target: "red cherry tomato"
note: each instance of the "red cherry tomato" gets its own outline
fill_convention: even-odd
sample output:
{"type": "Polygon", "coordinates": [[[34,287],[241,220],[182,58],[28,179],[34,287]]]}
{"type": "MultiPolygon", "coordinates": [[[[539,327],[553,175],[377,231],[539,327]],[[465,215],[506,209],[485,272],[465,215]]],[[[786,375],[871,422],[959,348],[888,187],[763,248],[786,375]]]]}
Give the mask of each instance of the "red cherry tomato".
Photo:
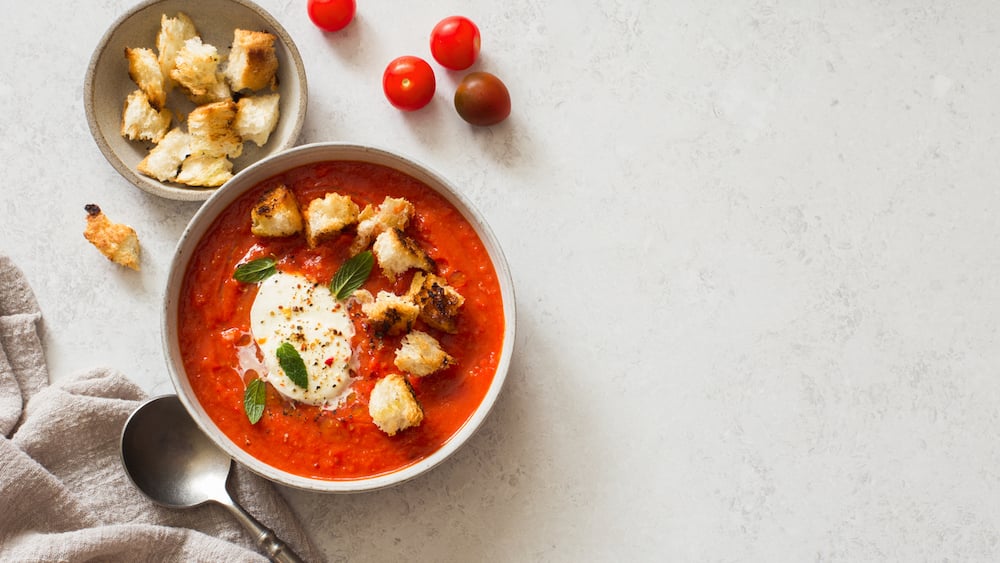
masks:
{"type": "Polygon", "coordinates": [[[308,0],[307,5],[308,15],[315,25],[326,31],[334,32],[344,28],[351,22],[355,14],[356,8],[356,0],[308,0]]]}
{"type": "Polygon", "coordinates": [[[480,33],[478,28],[470,19],[460,16],[451,16],[440,21],[433,29],[430,39],[430,50],[435,60],[443,66],[456,70],[463,70],[471,66],[475,61],[479,53],[481,45],[480,33]]]}
{"type": "Polygon", "coordinates": [[[509,93],[505,85],[498,77],[486,72],[472,72],[463,79],[457,88],[454,98],[454,103],[456,110],[462,118],[470,124],[482,126],[493,125],[502,121],[509,116],[511,109],[511,101],[509,93]]]}
{"type": "Polygon", "coordinates": [[[401,56],[389,63],[383,75],[383,90],[388,100],[394,107],[406,111],[415,111],[425,106],[432,100],[436,87],[436,83],[433,71],[429,64],[421,58],[413,56],[401,56]]]}

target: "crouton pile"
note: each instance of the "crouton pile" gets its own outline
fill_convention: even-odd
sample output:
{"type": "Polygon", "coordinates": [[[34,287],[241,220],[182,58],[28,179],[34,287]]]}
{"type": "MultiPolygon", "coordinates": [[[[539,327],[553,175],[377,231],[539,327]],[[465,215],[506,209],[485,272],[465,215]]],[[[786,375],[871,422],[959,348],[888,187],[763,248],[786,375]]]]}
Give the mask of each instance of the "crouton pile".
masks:
{"type": "Polygon", "coordinates": [[[278,62],[274,44],[277,37],[267,32],[236,29],[227,62],[223,69],[218,48],[202,41],[192,20],[185,14],[179,13],[174,17],[162,16],[160,29],[156,39],[156,51],[146,47],[126,48],[125,53],[131,78],[138,88],[126,97],[122,114],[121,135],[129,140],[153,143],[153,147],[136,168],[142,174],[156,179],[196,187],[218,187],[232,177],[233,159],[241,156],[245,141],[264,146],[278,122],[280,94],[276,91],[278,62]],[[175,88],[197,107],[184,118],[167,106],[169,95],[175,88]]]}
{"type": "Polygon", "coordinates": [[[399,372],[386,375],[376,382],[369,398],[369,413],[379,429],[390,436],[422,422],[424,414],[410,380],[429,376],[456,364],[456,359],[443,348],[432,332],[455,334],[459,331],[460,311],[465,299],[444,277],[436,274],[436,264],[416,240],[407,235],[406,229],[415,213],[414,207],[407,199],[387,197],[377,206],[367,205],[362,209],[349,196],[330,192],[301,206],[292,190],[281,184],[265,192],[251,211],[251,232],[260,237],[304,236],[307,245],[312,249],[351,229],[356,232],[348,252],[355,255],[370,248],[383,275],[392,281],[415,269],[407,291],[401,295],[381,290],[374,296],[365,289],[356,290],[352,298],[365,316],[372,333],[376,338],[401,337],[393,362],[399,372]],[[416,329],[418,319],[427,330],[416,329]]]}

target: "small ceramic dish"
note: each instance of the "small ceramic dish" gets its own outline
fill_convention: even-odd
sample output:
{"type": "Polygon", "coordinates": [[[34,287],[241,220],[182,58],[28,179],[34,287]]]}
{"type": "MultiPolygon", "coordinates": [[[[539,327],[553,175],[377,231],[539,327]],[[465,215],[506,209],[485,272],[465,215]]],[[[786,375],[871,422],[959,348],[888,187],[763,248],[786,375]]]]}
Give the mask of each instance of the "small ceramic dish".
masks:
{"type": "MultiPolygon", "coordinates": [[[[194,2],[179,0],[147,0],[132,8],[118,19],[103,36],[93,54],[85,77],[84,102],[89,127],[99,148],[111,165],[132,184],[149,193],[174,200],[198,201],[207,199],[217,188],[197,188],[158,180],[138,173],[136,167],[153,145],[147,142],[131,141],[121,135],[122,112],[126,98],[137,87],[129,75],[125,48],[148,47],[156,51],[156,39],[162,16],[174,17],[179,11],[187,14],[194,23],[202,40],[218,48],[222,69],[226,63],[235,28],[269,32],[276,36],[275,48],[279,64],[277,75],[280,117],[276,127],[263,148],[247,141],[241,156],[233,160],[235,174],[253,163],[291,147],[296,143],[306,114],[308,92],[304,66],[297,48],[288,33],[275,18],[250,0],[201,0],[194,2]]],[[[169,95],[167,106],[177,114],[185,114],[195,107],[176,87],[169,95]]]]}
{"type": "MultiPolygon", "coordinates": [[[[483,423],[496,401],[504,384],[512,356],[515,331],[515,300],[513,283],[508,266],[498,242],[483,218],[451,183],[438,174],[407,158],[389,151],[372,147],[340,143],[316,143],[297,147],[249,166],[216,191],[194,216],[179,241],[175,251],[165,289],[162,322],[163,347],[169,374],[179,397],[201,429],[221,448],[238,462],[264,477],[284,485],[319,492],[341,493],[370,491],[399,484],[427,472],[445,460],[462,446],[483,423]],[[470,245],[486,255],[483,259],[477,258],[475,264],[490,263],[495,274],[495,291],[488,273],[482,278],[474,278],[479,274],[467,273],[464,265],[473,264],[460,258],[449,263],[454,277],[467,280],[464,291],[468,291],[469,301],[465,306],[489,313],[479,314],[465,310],[461,313],[465,328],[457,331],[460,338],[464,329],[466,335],[475,334],[474,340],[453,340],[449,342],[477,342],[472,348],[485,350],[496,366],[491,379],[483,380],[485,373],[472,366],[480,364],[478,351],[467,357],[470,361],[458,360],[457,371],[447,374],[431,374],[426,378],[445,377],[442,384],[448,389],[443,396],[420,395],[421,389],[430,393],[433,387],[421,387],[423,380],[417,386],[418,400],[424,402],[424,409],[440,408],[443,403],[450,405],[462,402],[459,398],[463,393],[457,387],[464,386],[477,389],[476,399],[465,402],[469,407],[462,407],[462,418],[456,418],[454,429],[443,443],[435,441],[432,449],[425,450],[418,456],[413,455],[411,436],[417,439],[424,434],[412,435],[413,431],[423,431],[424,426],[403,430],[412,434],[383,437],[371,426],[366,426],[366,438],[361,438],[352,428],[349,439],[340,434],[326,435],[322,429],[339,420],[350,420],[350,426],[372,424],[348,404],[349,417],[343,418],[339,410],[329,413],[289,414],[274,409],[274,417],[265,421],[247,423],[241,411],[246,407],[242,386],[246,386],[246,378],[226,358],[231,352],[227,346],[233,346],[234,340],[215,340],[213,335],[225,332],[233,333],[233,329],[220,329],[221,325],[250,327],[250,320],[241,318],[243,313],[225,313],[217,318],[213,304],[191,305],[200,298],[193,296],[202,294],[220,295],[226,291],[216,288],[217,283],[228,284],[232,277],[230,259],[239,260],[245,251],[245,245],[272,244],[268,242],[254,242],[245,240],[250,234],[250,213],[246,195],[255,194],[275,183],[304,186],[308,189],[329,184],[342,186],[341,190],[370,190],[372,185],[381,186],[388,182],[397,182],[401,172],[408,186],[415,180],[423,187],[412,188],[420,203],[413,203],[414,207],[433,205],[427,201],[440,197],[463,218],[461,222],[431,224],[431,215],[423,216],[418,229],[425,233],[432,229],[443,237],[454,240],[458,237],[475,242],[470,245]],[[283,450],[284,444],[260,446],[261,435],[256,434],[251,448],[251,440],[240,438],[238,443],[232,436],[248,436],[258,431],[269,432],[276,436],[285,431],[285,441],[298,447],[305,443],[289,437],[287,431],[272,430],[287,417],[315,422],[317,429],[313,431],[318,438],[308,438],[319,449],[315,459],[325,463],[333,448],[356,448],[370,452],[373,443],[390,448],[386,455],[406,451],[411,461],[396,468],[342,478],[337,477],[325,478],[315,477],[311,469],[305,473],[293,473],[262,460],[249,452],[254,448],[264,447],[255,451],[278,456],[274,459],[308,458],[311,464],[313,454],[304,457],[305,449],[293,449],[294,454],[283,450]],[[217,341],[222,347],[218,354],[188,353],[181,341],[190,343],[192,338],[207,346],[214,346],[217,341]],[[186,319],[183,312],[193,307],[206,311],[206,320],[194,312],[186,319]],[[352,171],[369,170],[374,172],[347,172],[342,176],[329,175],[331,169],[352,171]],[[234,217],[242,217],[246,213],[245,226],[235,227],[232,222],[234,217]],[[220,281],[209,281],[203,275],[216,271],[220,281]],[[198,264],[196,277],[191,279],[189,271],[190,264],[198,264]],[[202,404],[200,395],[210,399],[215,404],[210,408],[202,404]],[[437,194],[432,197],[418,195],[428,188],[437,194]],[[214,417],[219,418],[231,431],[224,431],[214,417]],[[206,331],[207,336],[193,336],[192,331],[206,331]],[[230,249],[216,254],[216,245],[230,249]],[[373,442],[367,438],[373,434],[380,437],[373,442]],[[201,358],[216,358],[203,364],[201,358]],[[487,328],[484,323],[488,323],[500,329],[487,328]],[[233,241],[224,240],[226,236],[236,237],[233,241]],[[218,258],[207,259],[205,252],[218,258]],[[481,293],[476,287],[488,288],[481,293]],[[433,405],[423,400],[438,401],[433,405]],[[231,314],[231,318],[219,319],[231,314]],[[223,388],[231,390],[222,393],[223,388]],[[220,411],[219,404],[225,404],[220,411]],[[383,172],[387,168],[393,172],[383,172]],[[488,341],[495,344],[483,344],[488,341]]],[[[286,246],[289,250],[307,256],[306,261],[317,264],[333,251],[329,249],[318,251],[314,257],[308,251],[290,250],[293,246],[286,246]]],[[[438,427],[444,420],[433,418],[432,410],[427,410],[429,420],[424,420],[425,426],[438,427]]],[[[273,244],[300,245],[293,236],[281,239],[273,244]]],[[[227,310],[249,311],[249,306],[244,303],[238,307],[230,302],[227,310]]],[[[239,290],[239,294],[256,300],[257,290],[239,290]]],[[[385,366],[375,366],[372,373],[385,373],[385,366]]],[[[435,216],[445,220],[453,215],[449,212],[435,216]]],[[[452,348],[450,352],[460,356],[463,350],[452,348]]],[[[288,407],[290,413],[297,413],[299,406],[288,407]]],[[[368,405],[368,399],[358,399],[360,405],[368,405]]],[[[368,353],[356,348],[354,354],[368,353]]],[[[226,301],[213,298],[212,303],[226,301]]],[[[298,307],[286,307],[291,311],[298,307]]],[[[484,271],[486,266],[477,266],[484,271]]],[[[368,392],[359,390],[360,395],[368,392]]],[[[368,375],[360,374],[363,379],[368,375]]],[[[236,219],[242,225],[242,219],[236,219]]],[[[309,467],[321,467],[317,464],[309,467]]],[[[433,382],[426,385],[437,385],[433,382]]]]}

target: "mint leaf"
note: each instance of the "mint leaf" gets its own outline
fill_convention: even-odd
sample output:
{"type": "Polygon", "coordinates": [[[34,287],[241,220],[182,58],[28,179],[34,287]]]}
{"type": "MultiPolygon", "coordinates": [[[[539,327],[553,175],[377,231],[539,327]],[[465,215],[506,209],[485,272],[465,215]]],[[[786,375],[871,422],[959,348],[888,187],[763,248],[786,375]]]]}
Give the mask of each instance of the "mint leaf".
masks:
{"type": "Polygon", "coordinates": [[[337,300],[343,300],[349,297],[366,282],[371,272],[375,261],[371,251],[367,250],[353,257],[343,264],[335,274],[330,284],[330,290],[337,300]]]}
{"type": "Polygon", "coordinates": [[[233,276],[235,280],[244,283],[256,283],[264,280],[277,272],[275,259],[270,257],[256,259],[240,265],[236,268],[233,276]]]}
{"type": "Polygon", "coordinates": [[[277,348],[276,353],[279,363],[287,376],[293,383],[302,388],[307,388],[308,384],[308,380],[305,363],[294,346],[287,342],[284,342],[277,348]]]}
{"type": "Polygon", "coordinates": [[[261,418],[265,408],[266,398],[266,386],[262,379],[254,379],[248,384],[244,394],[244,409],[251,424],[256,424],[261,418]]]}

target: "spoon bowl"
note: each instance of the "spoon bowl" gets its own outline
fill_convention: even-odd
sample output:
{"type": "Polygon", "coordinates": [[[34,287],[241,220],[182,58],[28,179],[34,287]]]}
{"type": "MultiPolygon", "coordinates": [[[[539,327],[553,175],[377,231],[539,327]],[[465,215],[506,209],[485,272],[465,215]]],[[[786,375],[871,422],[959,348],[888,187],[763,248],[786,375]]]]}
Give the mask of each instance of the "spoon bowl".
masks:
{"type": "Polygon", "coordinates": [[[231,459],[200,431],[176,397],[168,396],[154,399],[144,404],[129,418],[122,436],[122,462],[135,485],[156,503],[171,508],[187,508],[218,500],[220,489],[225,492],[224,488],[232,463],[231,459]]]}
{"type": "Polygon", "coordinates": [[[270,530],[243,509],[229,494],[227,483],[233,463],[230,457],[213,443],[197,426],[176,395],[168,395],[151,399],[141,405],[126,421],[121,438],[121,459],[126,472],[136,487],[155,503],[171,508],[192,508],[212,501],[226,507],[251,534],[257,544],[272,560],[282,562],[300,562],[300,558],[270,530]]]}

